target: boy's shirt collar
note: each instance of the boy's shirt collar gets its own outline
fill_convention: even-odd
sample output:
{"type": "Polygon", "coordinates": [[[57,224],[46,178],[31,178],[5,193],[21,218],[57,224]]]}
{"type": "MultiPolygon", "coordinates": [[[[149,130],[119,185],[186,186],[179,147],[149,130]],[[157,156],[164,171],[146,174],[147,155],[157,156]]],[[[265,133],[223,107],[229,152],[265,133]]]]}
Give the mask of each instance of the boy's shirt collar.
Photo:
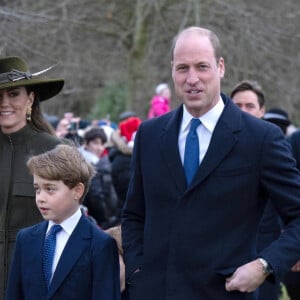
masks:
{"type": "MultiPolygon", "coordinates": [[[[65,232],[70,235],[71,235],[73,231],[78,223],[82,215],[82,213],[80,207],[79,207],[77,211],[71,216],[65,220],[60,224],[65,232]]],[[[55,223],[51,220],[49,220],[48,224],[47,233],[48,235],[48,232],[50,229],[55,223]]]]}

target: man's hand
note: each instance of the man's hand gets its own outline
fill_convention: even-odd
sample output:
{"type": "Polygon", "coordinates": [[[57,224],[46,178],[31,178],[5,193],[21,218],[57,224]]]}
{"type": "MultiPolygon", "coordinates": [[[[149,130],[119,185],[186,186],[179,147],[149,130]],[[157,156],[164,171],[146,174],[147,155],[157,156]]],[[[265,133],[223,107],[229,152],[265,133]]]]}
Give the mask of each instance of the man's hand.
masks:
{"type": "Polygon", "coordinates": [[[228,292],[233,291],[248,292],[252,292],[259,286],[263,283],[267,276],[264,274],[262,265],[258,258],[256,260],[241,266],[235,271],[231,277],[226,278],[225,288],[228,292]]]}

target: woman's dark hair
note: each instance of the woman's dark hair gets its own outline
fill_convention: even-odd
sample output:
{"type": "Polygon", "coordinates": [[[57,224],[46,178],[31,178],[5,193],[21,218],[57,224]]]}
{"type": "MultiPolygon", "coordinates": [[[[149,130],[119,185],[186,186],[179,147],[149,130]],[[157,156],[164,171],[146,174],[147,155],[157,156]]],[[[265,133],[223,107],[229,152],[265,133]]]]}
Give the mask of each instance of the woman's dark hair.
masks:
{"type": "Polygon", "coordinates": [[[39,132],[45,132],[51,135],[55,136],[55,131],[54,129],[48,121],[43,117],[42,112],[40,106],[40,102],[38,93],[32,88],[29,86],[25,86],[26,90],[29,95],[32,91],[34,94],[34,100],[32,106],[31,119],[32,120],[28,122],[31,127],[35,130],[39,132]]]}

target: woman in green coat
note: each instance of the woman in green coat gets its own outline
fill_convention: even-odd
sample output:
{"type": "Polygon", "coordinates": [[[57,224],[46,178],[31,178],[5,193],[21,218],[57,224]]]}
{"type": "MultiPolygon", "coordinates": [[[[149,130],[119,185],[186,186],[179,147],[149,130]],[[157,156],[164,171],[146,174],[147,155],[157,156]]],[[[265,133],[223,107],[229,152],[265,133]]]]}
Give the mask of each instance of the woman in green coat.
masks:
{"type": "Polygon", "coordinates": [[[49,123],[43,118],[40,108],[40,102],[48,99],[59,93],[64,84],[64,79],[47,79],[39,76],[50,68],[33,74],[29,72],[26,62],[18,57],[6,57],[0,59],[0,296],[0,299],[4,299],[5,289],[17,232],[21,228],[29,226],[39,222],[42,218],[35,204],[35,192],[33,188],[33,180],[26,167],[26,162],[30,156],[42,153],[55,147],[61,140],[56,137],[53,129],[49,123]]]}

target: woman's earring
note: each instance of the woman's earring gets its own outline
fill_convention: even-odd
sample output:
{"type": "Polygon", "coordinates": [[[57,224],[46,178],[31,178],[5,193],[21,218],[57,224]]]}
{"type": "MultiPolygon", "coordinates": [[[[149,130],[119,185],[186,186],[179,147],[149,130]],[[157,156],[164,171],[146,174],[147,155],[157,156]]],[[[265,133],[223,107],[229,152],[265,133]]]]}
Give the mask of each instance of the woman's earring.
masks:
{"type": "Polygon", "coordinates": [[[31,116],[32,108],[30,107],[28,107],[26,113],[26,120],[30,122],[31,120],[31,116]]]}

